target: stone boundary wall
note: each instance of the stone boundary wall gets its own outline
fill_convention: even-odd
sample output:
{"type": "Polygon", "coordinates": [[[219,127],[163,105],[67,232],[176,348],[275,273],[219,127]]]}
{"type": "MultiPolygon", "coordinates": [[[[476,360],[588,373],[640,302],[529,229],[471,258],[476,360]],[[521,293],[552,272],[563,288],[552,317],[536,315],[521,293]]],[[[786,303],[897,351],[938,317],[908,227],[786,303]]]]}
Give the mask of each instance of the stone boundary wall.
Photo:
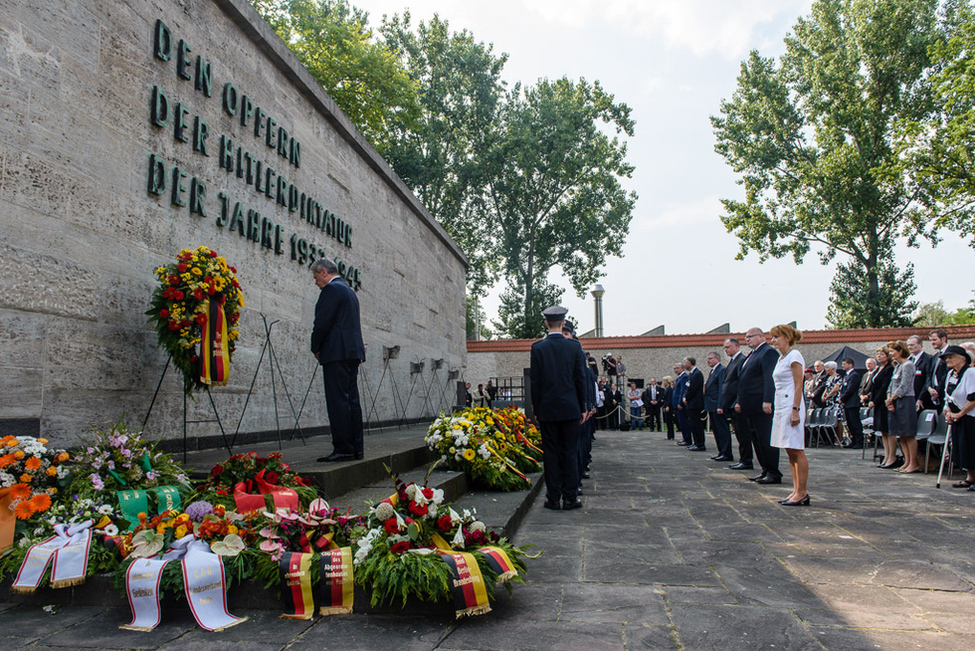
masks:
{"type": "MultiPolygon", "coordinates": [[[[145,318],[157,266],[170,262],[181,248],[211,247],[237,267],[246,302],[229,385],[212,392],[225,427],[254,435],[281,427],[289,434],[294,421],[284,386],[298,407],[310,386],[301,422],[306,434],[327,426],[321,376],[308,349],[317,289],[307,268],[314,256],[340,260],[359,289],[367,357],[359,378],[366,416],[374,423],[429,417],[454,400],[449,374],[465,365],[465,258],[463,253],[245,0],[18,0],[0,4],[0,287],[0,434],[24,427],[67,445],[92,426],[103,427],[121,418],[140,426],[167,360],[145,318]],[[267,354],[245,413],[244,403],[260,359],[264,337],[263,313],[273,323],[272,342],[281,373],[274,378],[275,406],[267,354]],[[396,346],[400,354],[385,367],[383,349],[396,346]]],[[[169,371],[146,430],[148,437],[171,440],[183,437],[183,403],[179,377],[169,371]]],[[[188,403],[190,420],[213,418],[205,393],[188,403]]],[[[215,436],[215,424],[190,424],[189,438],[215,436]]]]}
{"type": "MultiPolygon", "coordinates": [[[[728,362],[722,348],[725,338],[736,336],[745,352],[743,332],[726,334],[704,334],[587,338],[581,339],[584,350],[589,352],[598,360],[607,353],[622,355],[628,377],[648,379],[654,377],[659,380],[665,375],[673,375],[672,366],[687,356],[695,357],[699,368],[707,374],[706,354],[711,351],[719,352],[723,364],[728,362]]],[[[891,328],[887,329],[835,330],[804,331],[802,340],[797,347],[809,367],[816,360],[827,356],[846,345],[871,357],[877,348],[892,340],[904,339],[916,333],[926,341],[931,328],[891,328]]],[[[534,340],[467,341],[468,356],[465,379],[475,387],[493,377],[520,377],[529,364],[529,349],[534,340]]],[[[975,340],[975,326],[946,326],[951,344],[975,340]]],[[[930,343],[925,343],[925,351],[931,352],[930,343]]]]}

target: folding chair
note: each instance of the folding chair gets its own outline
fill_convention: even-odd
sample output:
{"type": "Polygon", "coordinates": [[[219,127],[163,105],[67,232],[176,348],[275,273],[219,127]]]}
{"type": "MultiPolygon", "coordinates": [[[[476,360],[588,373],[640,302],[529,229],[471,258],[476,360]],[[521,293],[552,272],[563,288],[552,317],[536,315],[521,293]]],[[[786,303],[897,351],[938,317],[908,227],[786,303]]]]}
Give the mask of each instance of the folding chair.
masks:
{"type": "Polygon", "coordinates": [[[928,439],[935,430],[938,414],[937,410],[923,410],[918,414],[917,423],[916,439],[920,441],[928,439]]]}
{"type": "Polygon", "coordinates": [[[839,419],[838,418],[837,410],[832,407],[823,409],[823,417],[820,426],[820,433],[829,432],[828,439],[830,445],[838,445],[837,436],[839,419]]]}
{"type": "Polygon", "coordinates": [[[862,407],[859,411],[859,415],[863,431],[863,437],[864,441],[862,450],[861,459],[865,459],[865,454],[867,447],[867,436],[874,440],[874,461],[876,458],[876,441],[874,436],[873,421],[873,410],[868,407],[862,407]]]}
{"type": "Polygon", "coordinates": [[[819,408],[815,408],[808,411],[805,426],[809,434],[809,447],[818,447],[818,434],[823,410],[819,408]]]}
{"type": "MultiPolygon", "coordinates": [[[[946,444],[948,428],[948,424],[943,414],[937,413],[934,424],[934,428],[927,438],[927,447],[925,455],[925,462],[924,473],[928,474],[929,459],[932,446],[943,446],[946,444]]],[[[950,477],[952,472],[952,464],[949,456],[948,477],[950,477]]]]}

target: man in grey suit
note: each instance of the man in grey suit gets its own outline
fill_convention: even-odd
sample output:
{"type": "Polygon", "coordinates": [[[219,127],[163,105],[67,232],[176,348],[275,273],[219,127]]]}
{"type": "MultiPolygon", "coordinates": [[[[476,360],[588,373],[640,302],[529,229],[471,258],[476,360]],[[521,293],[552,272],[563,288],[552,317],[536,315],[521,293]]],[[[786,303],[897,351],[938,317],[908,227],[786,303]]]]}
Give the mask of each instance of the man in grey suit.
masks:
{"type": "Polygon", "coordinates": [[[707,363],[711,370],[705,383],[704,399],[705,409],[708,413],[711,426],[718,452],[712,459],[719,462],[733,461],[730,427],[726,418],[723,414],[718,414],[722,387],[724,381],[725,367],[721,364],[718,352],[708,352],[706,359],[707,363]]]}

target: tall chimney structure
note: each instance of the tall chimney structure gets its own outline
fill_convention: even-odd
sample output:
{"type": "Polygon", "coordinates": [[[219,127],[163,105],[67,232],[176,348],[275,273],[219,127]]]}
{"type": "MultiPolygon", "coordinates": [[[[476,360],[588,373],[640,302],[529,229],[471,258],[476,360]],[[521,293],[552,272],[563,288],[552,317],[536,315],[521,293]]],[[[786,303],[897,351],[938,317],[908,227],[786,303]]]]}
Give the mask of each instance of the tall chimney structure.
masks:
{"type": "Polygon", "coordinates": [[[604,337],[602,303],[602,298],[605,292],[605,291],[601,284],[597,284],[591,291],[592,296],[594,297],[595,313],[595,337],[604,337]]]}

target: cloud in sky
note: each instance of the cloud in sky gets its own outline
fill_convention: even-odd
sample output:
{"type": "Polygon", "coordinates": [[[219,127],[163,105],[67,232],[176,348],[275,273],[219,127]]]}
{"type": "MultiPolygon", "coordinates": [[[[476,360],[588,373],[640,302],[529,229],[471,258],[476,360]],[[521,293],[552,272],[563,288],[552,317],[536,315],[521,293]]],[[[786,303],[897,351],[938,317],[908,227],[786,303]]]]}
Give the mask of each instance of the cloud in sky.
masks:
{"type": "Polygon", "coordinates": [[[598,22],[614,25],[639,36],[662,38],[668,46],[689,50],[695,55],[701,57],[714,54],[727,58],[738,59],[756,45],[758,28],[784,16],[791,17],[808,12],[811,0],[779,0],[773,3],[766,0],[684,0],[676,2],[669,0],[526,0],[525,7],[549,23],[573,29],[583,29],[598,22]]]}

